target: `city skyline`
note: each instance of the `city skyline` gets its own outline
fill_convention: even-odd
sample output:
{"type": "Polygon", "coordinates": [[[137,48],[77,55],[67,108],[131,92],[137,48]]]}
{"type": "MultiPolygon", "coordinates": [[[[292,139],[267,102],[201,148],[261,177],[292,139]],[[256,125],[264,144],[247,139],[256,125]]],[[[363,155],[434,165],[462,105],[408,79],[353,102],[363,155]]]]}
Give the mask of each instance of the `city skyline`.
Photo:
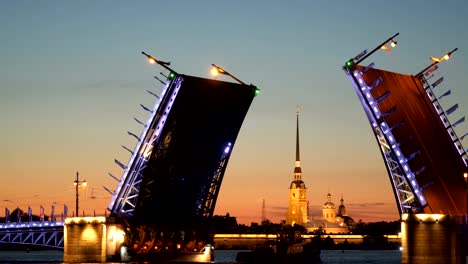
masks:
{"type": "MultiPolygon", "coordinates": [[[[126,131],[139,135],[141,127],[133,118],[145,121],[149,116],[139,105],[152,106],[155,98],[145,90],[159,93],[162,85],[155,79],[164,69],[147,63],[141,51],[165,61],[171,61],[171,68],[188,75],[210,78],[211,63],[219,65],[246,83],[252,83],[260,88],[260,93],[254,100],[241,128],[224,177],[214,214],[222,215],[229,213],[241,223],[261,222],[262,200],[266,200],[266,217],[275,223],[284,219],[288,200],[288,187],[293,177],[295,152],[295,105],[301,106],[301,164],[312,215],[317,218],[328,193],[332,193],[335,205],[343,194],[348,213],[354,220],[373,221],[398,219],[397,206],[384,164],[367,119],[351,84],[341,69],[345,62],[365,49],[369,50],[399,31],[397,48],[390,53],[380,50],[365,62],[375,62],[377,68],[413,75],[431,63],[429,56],[439,57],[457,47],[452,59],[439,65],[439,74],[445,78],[440,91],[452,90],[452,95],[443,100],[447,107],[459,102],[460,108],[453,114],[454,119],[466,115],[468,94],[464,86],[468,83],[467,66],[468,35],[466,31],[468,3],[454,0],[442,3],[436,1],[376,3],[368,1],[361,5],[344,1],[330,3],[326,1],[285,3],[268,1],[230,3],[209,1],[202,3],[156,3],[146,0],[137,6],[127,3],[81,1],[72,3],[20,1],[4,3],[0,11],[2,41],[0,45],[0,118],[2,126],[0,159],[3,167],[0,201],[2,207],[14,208],[31,206],[36,214],[41,204],[50,215],[50,206],[55,203],[56,211],[66,203],[70,215],[75,205],[75,188],[73,184],[77,171],[88,183],[88,189],[80,193],[80,206],[88,214],[104,212],[111,198],[102,186],[114,191],[116,183],[107,173],[120,177],[123,171],[113,162],[114,158],[125,164],[130,155],[121,145],[133,150],[136,142],[126,131]]],[[[459,137],[468,131],[466,121],[456,128],[459,137]]],[[[234,81],[220,75],[219,80],[234,81]]]]}

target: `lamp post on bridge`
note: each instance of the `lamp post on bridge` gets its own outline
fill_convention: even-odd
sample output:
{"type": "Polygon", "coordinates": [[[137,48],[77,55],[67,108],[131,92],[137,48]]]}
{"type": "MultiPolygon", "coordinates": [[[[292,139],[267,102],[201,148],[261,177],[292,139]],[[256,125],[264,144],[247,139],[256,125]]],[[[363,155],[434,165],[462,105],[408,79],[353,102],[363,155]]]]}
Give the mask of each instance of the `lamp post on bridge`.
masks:
{"type": "Polygon", "coordinates": [[[226,71],[222,68],[214,64],[212,64],[213,68],[212,67],[211,74],[214,76],[218,76],[216,75],[221,74],[229,76],[238,82],[243,85],[245,85],[246,84],[239,79],[228,72],[226,71]]]}
{"type": "Polygon", "coordinates": [[[79,212],[79,193],[78,191],[80,186],[86,187],[87,185],[87,184],[86,180],[80,181],[79,178],[79,174],[77,171],[76,176],[76,180],[74,182],[76,193],[76,215],[78,218],[79,212]]]}
{"type": "MultiPolygon", "coordinates": [[[[226,70],[215,64],[211,64],[213,67],[210,72],[212,76],[216,77],[217,75],[221,74],[226,75],[230,77],[242,85],[246,85],[246,83],[245,83],[230,73],[226,71],[226,70]]],[[[252,84],[249,85],[255,87],[255,95],[259,94],[259,89],[252,84]]]]}
{"type": "Polygon", "coordinates": [[[416,76],[418,77],[422,75],[427,71],[432,68],[439,63],[444,60],[448,61],[451,57],[452,53],[453,53],[459,49],[457,48],[454,49],[443,56],[439,58],[438,58],[431,56],[429,57],[432,62],[430,65],[425,68],[415,75],[416,76]]]}

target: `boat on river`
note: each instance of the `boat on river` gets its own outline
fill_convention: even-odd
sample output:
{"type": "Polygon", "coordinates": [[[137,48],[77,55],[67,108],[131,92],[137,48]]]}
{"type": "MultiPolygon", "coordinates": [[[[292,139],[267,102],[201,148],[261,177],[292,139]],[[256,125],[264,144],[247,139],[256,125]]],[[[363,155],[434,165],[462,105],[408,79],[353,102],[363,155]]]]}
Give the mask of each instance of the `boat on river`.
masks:
{"type": "Polygon", "coordinates": [[[261,264],[265,263],[272,264],[298,264],[307,263],[309,264],[320,263],[321,241],[321,237],[317,236],[307,241],[304,239],[300,239],[293,242],[280,238],[273,244],[267,244],[264,246],[260,246],[253,249],[251,251],[239,252],[236,257],[236,262],[244,264],[261,264]]]}

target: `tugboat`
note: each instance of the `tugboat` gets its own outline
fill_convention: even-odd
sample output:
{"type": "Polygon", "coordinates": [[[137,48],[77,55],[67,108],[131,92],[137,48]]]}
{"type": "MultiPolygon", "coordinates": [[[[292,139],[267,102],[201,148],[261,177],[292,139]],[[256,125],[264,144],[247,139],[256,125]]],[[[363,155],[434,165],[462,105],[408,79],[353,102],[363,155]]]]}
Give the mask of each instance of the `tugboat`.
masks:
{"type": "Polygon", "coordinates": [[[309,264],[320,263],[321,243],[322,240],[320,236],[311,237],[310,241],[306,241],[300,236],[295,238],[278,234],[276,241],[272,244],[267,244],[246,252],[239,252],[236,257],[236,262],[240,264],[283,264],[300,264],[305,263],[309,264]]]}
{"type": "Polygon", "coordinates": [[[146,226],[138,228],[129,229],[124,242],[124,254],[121,254],[119,261],[141,263],[145,262],[164,264],[175,263],[179,264],[184,263],[197,263],[214,264],[214,254],[213,239],[211,235],[206,235],[206,232],[189,232],[182,230],[174,231],[173,229],[169,230],[158,229],[146,226]]]}

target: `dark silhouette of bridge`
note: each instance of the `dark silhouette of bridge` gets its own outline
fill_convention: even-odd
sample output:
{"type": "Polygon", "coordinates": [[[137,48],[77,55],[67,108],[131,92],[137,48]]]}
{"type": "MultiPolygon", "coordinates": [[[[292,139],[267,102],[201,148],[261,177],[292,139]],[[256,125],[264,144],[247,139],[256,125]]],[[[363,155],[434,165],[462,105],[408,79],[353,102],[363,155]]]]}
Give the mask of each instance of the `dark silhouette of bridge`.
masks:
{"type": "MultiPolygon", "coordinates": [[[[154,253],[164,248],[185,252],[200,251],[215,239],[210,225],[222,180],[239,131],[253,99],[260,90],[253,85],[247,85],[220,67],[215,65],[217,71],[233,78],[237,83],[201,78],[178,73],[169,67],[170,63],[161,61],[143,52],[151,62],[158,64],[168,71],[161,91],[159,95],[148,91],[157,100],[152,108],[141,105],[143,109],[149,112],[149,117],[146,123],[135,120],[144,126],[140,135],[129,134],[139,140],[133,150],[126,148],[132,154],[127,164],[114,160],[124,170],[120,178],[110,175],[119,182],[109,203],[110,217],[114,218],[125,226],[128,249],[132,253],[154,253]]],[[[63,247],[63,222],[30,222],[26,223],[11,223],[0,226],[0,243],[31,243],[54,247],[63,247]]]]}
{"type": "MultiPolygon", "coordinates": [[[[115,161],[124,171],[118,182],[108,207],[111,215],[121,220],[128,228],[128,243],[136,253],[145,253],[156,249],[155,245],[179,244],[181,251],[199,249],[211,242],[213,238],[209,226],[225,170],[239,131],[253,99],[259,90],[255,86],[200,78],[177,73],[163,62],[143,53],[169,71],[162,91],[159,96],[151,92],[157,99],[153,109],[141,106],[151,114],[140,135],[134,135],[138,141],[127,164],[115,161]]],[[[374,62],[366,65],[361,63],[372,54],[382,48],[389,49],[395,42],[396,34],[370,52],[365,51],[345,63],[343,70],[351,81],[367,116],[387,170],[400,214],[426,214],[467,215],[467,198],[468,156],[462,144],[465,135],[458,137],[455,129],[466,117],[455,118],[458,104],[444,110],[440,101],[451,93],[433,89],[443,81],[443,77],[431,82],[440,62],[447,56],[437,60],[420,72],[413,75],[391,72],[375,68],[374,62]]],[[[0,227],[0,243],[22,241],[38,241],[47,235],[26,236],[4,233],[14,230],[26,230],[22,227],[4,225],[0,227]]],[[[53,240],[57,235],[49,234],[47,241],[53,240]]]]}

